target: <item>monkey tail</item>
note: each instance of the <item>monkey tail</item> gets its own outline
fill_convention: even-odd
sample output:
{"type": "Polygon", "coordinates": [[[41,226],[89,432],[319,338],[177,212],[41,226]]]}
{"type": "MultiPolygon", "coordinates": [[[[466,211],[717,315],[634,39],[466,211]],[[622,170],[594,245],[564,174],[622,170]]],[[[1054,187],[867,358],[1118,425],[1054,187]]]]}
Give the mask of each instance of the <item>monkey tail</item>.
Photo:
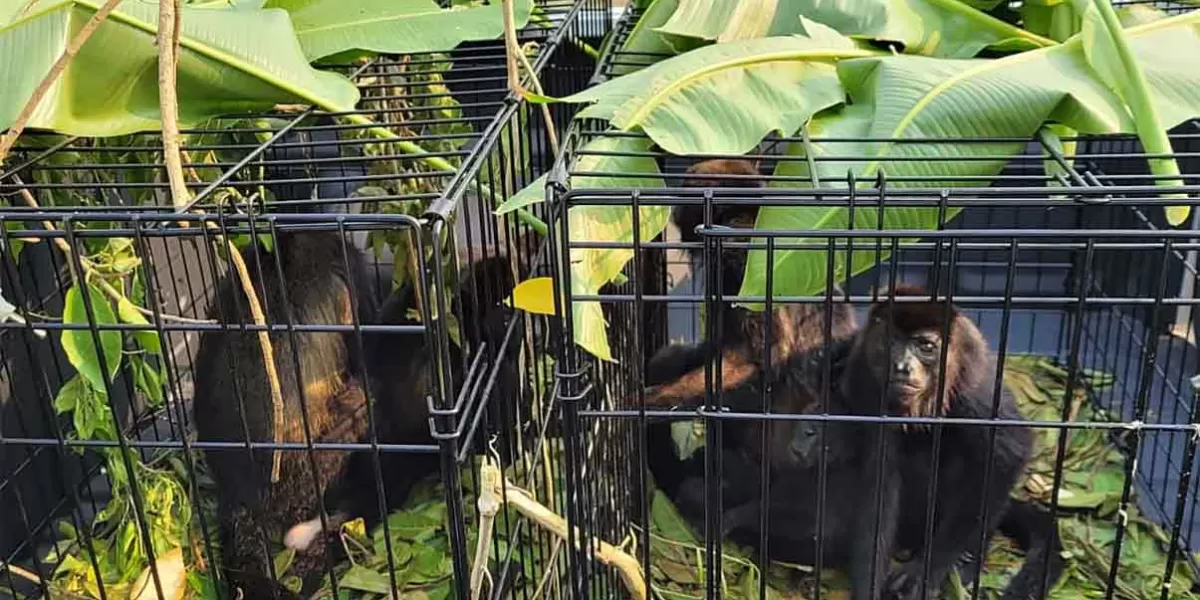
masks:
{"type": "Polygon", "coordinates": [[[1037,600],[1045,597],[1058,581],[1063,573],[1062,545],[1056,521],[1045,507],[1034,501],[1012,500],[999,525],[999,532],[1013,540],[1025,551],[1026,557],[1022,567],[1012,579],[1002,595],[1002,600],[1037,600]]]}

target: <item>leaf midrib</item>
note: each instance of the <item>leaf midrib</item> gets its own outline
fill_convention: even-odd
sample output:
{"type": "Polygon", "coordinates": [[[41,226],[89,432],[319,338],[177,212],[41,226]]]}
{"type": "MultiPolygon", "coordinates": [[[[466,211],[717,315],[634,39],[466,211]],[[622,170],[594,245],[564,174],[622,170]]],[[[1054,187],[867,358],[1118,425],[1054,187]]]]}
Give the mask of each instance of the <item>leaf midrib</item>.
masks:
{"type": "Polygon", "coordinates": [[[856,49],[838,50],[825,50],[783,51],[736,58],[711,64],[671,83],[647,98],[645,102],[627,118],[624,128],[639,124],[649,113],[664,103],[663,99],[672,95],[674,91],[691,84],[717,71],[744,66],[807,59],[816,62],[820,62],[852,58],[863,58],[880,55],[878,51],[856,49]]]}
{"type": "MultiPolygon", "coordinates": [[[[315,105],[328,110],[340,110],[345,108],[321,96],[314,94],[307,90],[294,86],[270,73],[266,72],[243,60],[206,44],[200,43],[190,36],[180,35],[180,46],[196,52],[260,79],[283,90],[310,101],[315,105]]],[[[122,11],[119,4],[108,16],[109,21],[115,19],[152,34],[157,34],[157,28],[122,11]]],[[[100,9],[99,3],[92,0],[70,0],[55,6],[59,7],[82,6],[95,11],[100,9]]]]}
{"type": "MultiPolygon", "coordinates": [[[[1056,51],[1065,52],[1064,48],[1080,45],[1082,37],[1078,34],[1055,46],[1037,49],[1000,59],[990,60],[976,67],[962,71],[934,86],[910,109],[886,138],[890,140],[898,139],[928,105],[953,86],[968,78],[994,69],[1005,68],[1037,58],[1046,53],[1056,51]]],[[[1200,20],[1200,9],[1174,17],[1157,21],[1126,30],[1127,34],[1131,37],[1175,26],[1195,20],[1200,20]]],[[[874,176],[874,171],[880,167],[881,161],[896,144],[892,141],[886,141],[874,159],[863,168],[864,179],[874,176]]]]}

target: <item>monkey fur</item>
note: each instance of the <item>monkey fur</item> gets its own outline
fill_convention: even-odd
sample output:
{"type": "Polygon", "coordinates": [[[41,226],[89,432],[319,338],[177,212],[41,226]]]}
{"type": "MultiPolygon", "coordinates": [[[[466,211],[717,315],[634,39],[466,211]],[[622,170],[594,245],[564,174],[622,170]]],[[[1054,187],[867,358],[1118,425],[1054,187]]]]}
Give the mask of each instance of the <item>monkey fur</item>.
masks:
{"type": "MultiPolygon", "coordinates": [[[[883,511],[876,516],[886,529],[894,527],[898,540],[921,540],[914,557],[888,575],[887,590],[898,599],[931,597],[963,556],[996,530],[1010,505],[1009,497],[1032,453],[1033,433],[1030,427],[997,427],[993,436],[983,435],[977,427],[938,424],[931,427],[888,428],[874,437],[880,444],[867,444],[865,470],[872,472],[882,467],[882,477],[872,478],[864,496],[884,498],[883,511]],[[933,529],[929,547],[922,547],[927,524],[933,529]],[[923,554],[929,555],[929,580],[924,579],[923,554]],[[933,460],[937,436],[941,438],[936,469],[933,460]],[[934,523],[927,523],[927,509],[933,504],[934,523]],[[933,498],[927,498],[934,476],[937,483],[933,498]]],[[[978,327],[955,307],[936,302],[907,302],[903,300],[928,295],[920,287],[898,286],[893,291],[896,301],[881,301],[871,308],[868,322],[856,337],[843,373],[840,392],[850,412],[866,416],[879,415],[992,419],[996,364],[978,327]]],[[[1003,420],[1018,420],[1022,418],[1011,396],[1001,385],[995,416],[1003,420]]],[[[851,570],[863,571],[869,558],[856,554],[851,570]]]]}
{"type": "MultiPolygon", "coordinates": [[[[846,567],[852,573],[855,598],[915,598],[920,586],[903,576],[921,572],[932,450],[930,430],[884,430],[859,423],[826,422],[823,436],[818,421],[795,422],[789,445],[772,444],[770,452],[786,454],[787,460],[772,459],[774,465],[791,465],[773,471],[768,504],[771,517],[767,548],[774,559],[814,565],[819,556],[826,565],[846,567]],[[893,550],[917,555],[885,580],[893,550]],[[883,488],[877,488],[875,467],[884,457],[883,488]],[[823,438],[826,480],[819,482],[823,438]],[[819,511],[817,490],[825,490],[823,511],[819,511]],[[818,517],[822,525],[820,545],[816,540],[818,517]],[[878,525],[864,515],[880,515],[878,525]]],[[[989,496],[969,492],[982,489],[989,439],[968,427],[944,427],[940,454],[938,515],[961,515],[950,523],[959,530],[956,538],[940,526],[934,528],[933,547],[947,539],[957,539],[959,550],[947,550],[945,573],[956,566],[967,583],[975,580],[980,564],[972,554],[986,530],[985,544],[996,529],[1016,542],[1027,558],[1002,595],[1005,600],[1041,599],[1062,574],[1061,541],[1051,514],[1035,502],[1009,501],[1008,496],[1028,454],[1028,428],[1001,428],[997,433],[989,496]],[[986,499],[989,522],[983,530],[977,522],[986,499]]],[[[760,460],[725,445],[721,483],[723,535],[740,544],[756,546],[761,542],[760,460]]],[[[703,450],[685,461],[676,460],[668,429],[652,423],[649,437],[651,470],[659,486],[692,523],[703,523],[706,505],[703,450]]],[[[865,330],[853,340],[834,345],[827,369],[839,382],[823,408],[833,414],[848,412],[847,383],[862,379],[864,357],[864,344],[879,333],[865,330]]],[[[947,404],[951,416],[991,417],[989,377],[972,380],[973,388],[946,382],[954,391],[947,404]]],[[[776,385],[777,403],[801,414],[821,413],[811,391],[786,383],[776,385]]],[[[811,360],[795,355],[772,379],[787,383],[788,373],[811,370],[811,360]]],[[[983,356],[965,354],[949,364],[988,365],[985,341],[967,348],[984,350],[983,356]]],[[[729,394],[735,410],[758,393],[750,385],[729,394]]],[[[1020,418],[1009,398],[1001,400],[1000,418],[1020,418]]],[[[954,311],[957,325],[981,340],[975,325],[954,311]]],[[[895,320],[906,325],[918,324],[920,334],[930,325],[906,313],[895,320]]],[[[683,352],[667,349],[660,353],[662,363],[678,362],[683,352]]],[[[944,579],[932,564],[930,594],[940,589],[944,579]]],[[[926,372],[908,378],[923,377],[926,387],[937,386],[936,374],[926,372]]],[[[916,360],[920,355],[911,348],[894,356],[916,360]]],[[[890,405],[898,412],[915,405],[901,403],[890,405]]],[[[916,405],[936,410],[940,405],[928,402],[916,405]]],[[[819,382],[809,374],[800,379],[819,382]]],[[[880,304],[871,317],[881,316],[880,304]]],[[[915,335],[909,344],[925,340],[915,335]]]]}
{"type": "MultiPolygon", "coordinates": [[[[306,426],[314,443],[356,442],[365,434],[365,394],[361,378],[363,363],[353,333],[272,331],[270,335],[283,402],[285,430],[274,431],[273,401],[256,332],[232,330],[208,331],[201,335],[196,362],[194,410],[198,442],[271,443],[275,441],[304,442],[306,426]]],[[[339,484],[349,458],[348,452],[282,450],[279,482],[270,482],[274,452],[264,448],[207,448],[206,459],[216,486],[224,570],[228,583],[248,598],[299,598],[274,580],[268,571],[272,555],[268,541],[279,537],[284,528],[318,515],[323,501],[332,507],[344,504],[339,484]]],[[[268,323],[333,324],[371,323],[376,308],[361,254],[337,232],[280,232],[273,253],[263,252],[257,244],[241,251],[256,287],[268,323]]],[[[224,323],[250,323],[248,304],[237,276],[229,272],[220,283],[210,317],[224,323]]],[[[297,553],[290,571],[310,587],[329,563],[324,544],[319,542],[297,553]]]]}
{"type": "MultiPolygon", "coordinates": [[[[284,403],[285,420],[291,427],[281,436],[273,436],[272,404],[255,332],[221,331],[203,335],[198,356],[195,409],[198,440],[244,442],[248,435],[252,442],[305,441],[302,424],[307,416],[315,443],[370,442],[367,400],[361,374],[366,373],[373,402],[376,440],[383,444],[433,444],[426,398],[432,393],[433,360],[424,334],[363,333],[364,358],[353,333],[297,333],[294,348],[288,332],[271,332],[284,403]],[[297,381],[304,381],[303,411],[297,381]],[[246,419],[244,424],[238,396],[244,399],[246,419]],[[295,371],[297,355],[302,378],[295,371]]],[[[205,452],[217,487],[225,577],[246,598],[302,598],[283,586],[270,570],[271,542],[279,539],[298,552],[288,572],[300,577],[305,593],[317,585],[341,550],[337,539],[340,523],[362,517],[370,528],[381,519],[380,497],[387,512],[401,506],[415,482],[439,471],[439,454],[379,450],[377,479],[374,452],[283,450],[279,482],[270,483],[271,450],[220,449],[205,452]]],[[[350,288],[354,289],[359,324],[420,325],[408,312],[415,307],[413,285],[401,286],[377,311],[362,255],[346,240],[349,270],[342,265],[342,237],[334,233],[280,233],[276,245],[283,274],[274,272],[275,255],[243,251],[270,323],[284,321],[290,308],[295,324],[353,324],[349,309],[350,288]]],[[[453,305],[472,344],[498,343],[506,312],[495,292],[469,293],[465,279],[453,305]]],[[[470,270],[481,290],[485,282],[507,294],[513,282],[507,256],[477,261],[470,270]]],[[[245,300],[236,278],[227,277],[220,288],[217,318],[227,322],[248,320],[245,300]]],[[[507,359],[502,362],[494,394],[513,390],[516,365],[507,359]]],[[[455,381],[461,381],[461,349],[452,343],[450,352],[455,381]]]]}
{"type": "MultiPolygon", "coordinates": [[[[747,411],[761,410],[760,379],[766,360],[764,345],[771,339],[769,370],[787,374],[786,384],[805,392],[810,402],[821,388],[822,358],[829,347],[852,336],[856,325],[852,308],[844,303],[835,303],[827,313],[825,305],[791,303],[774,308],[768,320],[764,314],[721,304],[721,330],[719,339],[698,344],[669,346],[653,358],[647,370],[650,377],[644,396],[647,407],[685,407],[700,405],[705,397],[705,366],[714,354],[720,354],[719,384],[723,393],[738,390],[739,400],[729,399],[725,404],[747,411]],[[773,368],[784,363],[793,355],[804,356],[798,363],[809,367],[802,370],[781,370],[773,368]]],[[[762,188],[757,165],[745,160],[715,159],[700,162],[689,168],[684,187],[721,187],[762,188]]],[[[776,419],[766,425],[749,422],[732,423],[725,426],[731,444],[739,446],[754,460],[761,461],[762,438],[765,428],[771,446],[788,444],[793,423],[776,419]]],[[[736,296],[746,262],[747,251],[743,248],[722,248],[720,270],[722,295],[736,296]]],[[[714,203],[711,220],[715,225],[752,228],[760,208],[756,205],[718,205],[714,203]]],[[[703,205],[675,206],[674,217],[684,241],[700,241],[693,229],[703,223],[703,205]]],[[[776,412],[792,412],[798,407],[778,405],[770,408],[776,412]]],[[[771,459],[787,461],[785,452],[771,452],[771,459]]]]}

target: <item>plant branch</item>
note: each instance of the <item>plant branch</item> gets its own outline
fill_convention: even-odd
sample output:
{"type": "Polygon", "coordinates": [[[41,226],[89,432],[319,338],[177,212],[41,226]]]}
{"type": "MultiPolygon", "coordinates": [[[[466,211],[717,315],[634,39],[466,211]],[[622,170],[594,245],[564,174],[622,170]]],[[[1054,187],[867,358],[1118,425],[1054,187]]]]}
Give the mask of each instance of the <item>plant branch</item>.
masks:
{"type": "Polygon", "coordinates": [[[169,182],[173,206],[178,209],[188,203],[189,195],[185,182],[181,158],[181,152],[176,85],[179,42],[178,19],[179,8],[177,4],[180,0],[160,0],[158,30],[156,40],[159,49],[158,74],[159,102],[162,126],[162,139],[164,162],[169,182]]]}
{"type": "Polygon", "coordinates": [[[7,132],[0,139],[0,164],[4,161],[17,139],[24,130],[36,109],[50,89],[56,82],[83,45],[95,32],[122,0],[107,0],[81,28],[67,44],[64,50],[28,100],[7,132]]]}
{"type": "MultiPolygon", "coordinates": [[[[510,90],[520,98],[525,99],[527,92],[520,80],[519,68],[524,68],[530,79],[530,83],[535,93],[541,96],[545,95],[536,72],[519,44],[515,22],[515,9],[513,0],[502,0],[502,7],[506,55],[507,77],[510,90]]],[[[553,155],[557,155],[559,151],[558,140],[550,110],[547,104],[542,103],[540,107],[545,121],[547,134],[553,155]]]]}
{"type": "MultiPolygon", "coordinates": [[[[481,467],[480,482],[493,488],[488,493],[497,495],[539,526],[564,540],[568,538],[571,529],[564,519],[536,501],[528,493],[509,482],[503,480],[503,476],[494,462],[486,461],[481,467]]],[[[647,592],[641,567],[637,560],[619,548],[601,540],[593,538],[577,542],[591,549],[596,559],[617,569],[624,584],[635,600],[647,600],[647,592]]],[[[581,532],[576,527],[575,536],[582,536],[581,532]]]]}

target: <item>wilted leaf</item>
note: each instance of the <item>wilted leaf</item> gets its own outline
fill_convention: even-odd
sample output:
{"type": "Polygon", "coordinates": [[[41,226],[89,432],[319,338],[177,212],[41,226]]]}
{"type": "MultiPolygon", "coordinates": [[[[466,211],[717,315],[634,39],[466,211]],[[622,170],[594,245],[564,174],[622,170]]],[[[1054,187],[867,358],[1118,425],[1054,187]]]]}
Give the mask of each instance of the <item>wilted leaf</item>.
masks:
{"type": "Polygon", "coordinates": [[[693,545],[700,544],[689,526],[666,495],[657,489],[652,497],[651,512],[652,525],[659,534],[672,541],[693,545]]]}
{"type": "MultiPolygon", "coordinates": [[[[121,363],[121,333],[115,330],[99,331],[98,335],[103,354],[104,365],[102,366],[96,350],[92,332],[86,329],[80,330],[64,330],[62,334],[62,344],[68,359],[78,372],[89,380],[93,389],[101,392],[106,389],[105,384],[114,377],[121,363]]],[[[78,285],[73,285],[66,293],[63,317],[64,324],[88,325],[89,321],[83,296],[78,285]]],[[[116,325],[116,318],[106,297],[97,287],[89,286],[88,295],[91,302],[96,326],[116,325]]]]}
{"type": "Polygon", "coordinates": [[[350,589],[384,595],[389,595],[391,587],[388,575],[370,570],[353,563],[350,568],[338,581],[339,585],[350,589]]]}

